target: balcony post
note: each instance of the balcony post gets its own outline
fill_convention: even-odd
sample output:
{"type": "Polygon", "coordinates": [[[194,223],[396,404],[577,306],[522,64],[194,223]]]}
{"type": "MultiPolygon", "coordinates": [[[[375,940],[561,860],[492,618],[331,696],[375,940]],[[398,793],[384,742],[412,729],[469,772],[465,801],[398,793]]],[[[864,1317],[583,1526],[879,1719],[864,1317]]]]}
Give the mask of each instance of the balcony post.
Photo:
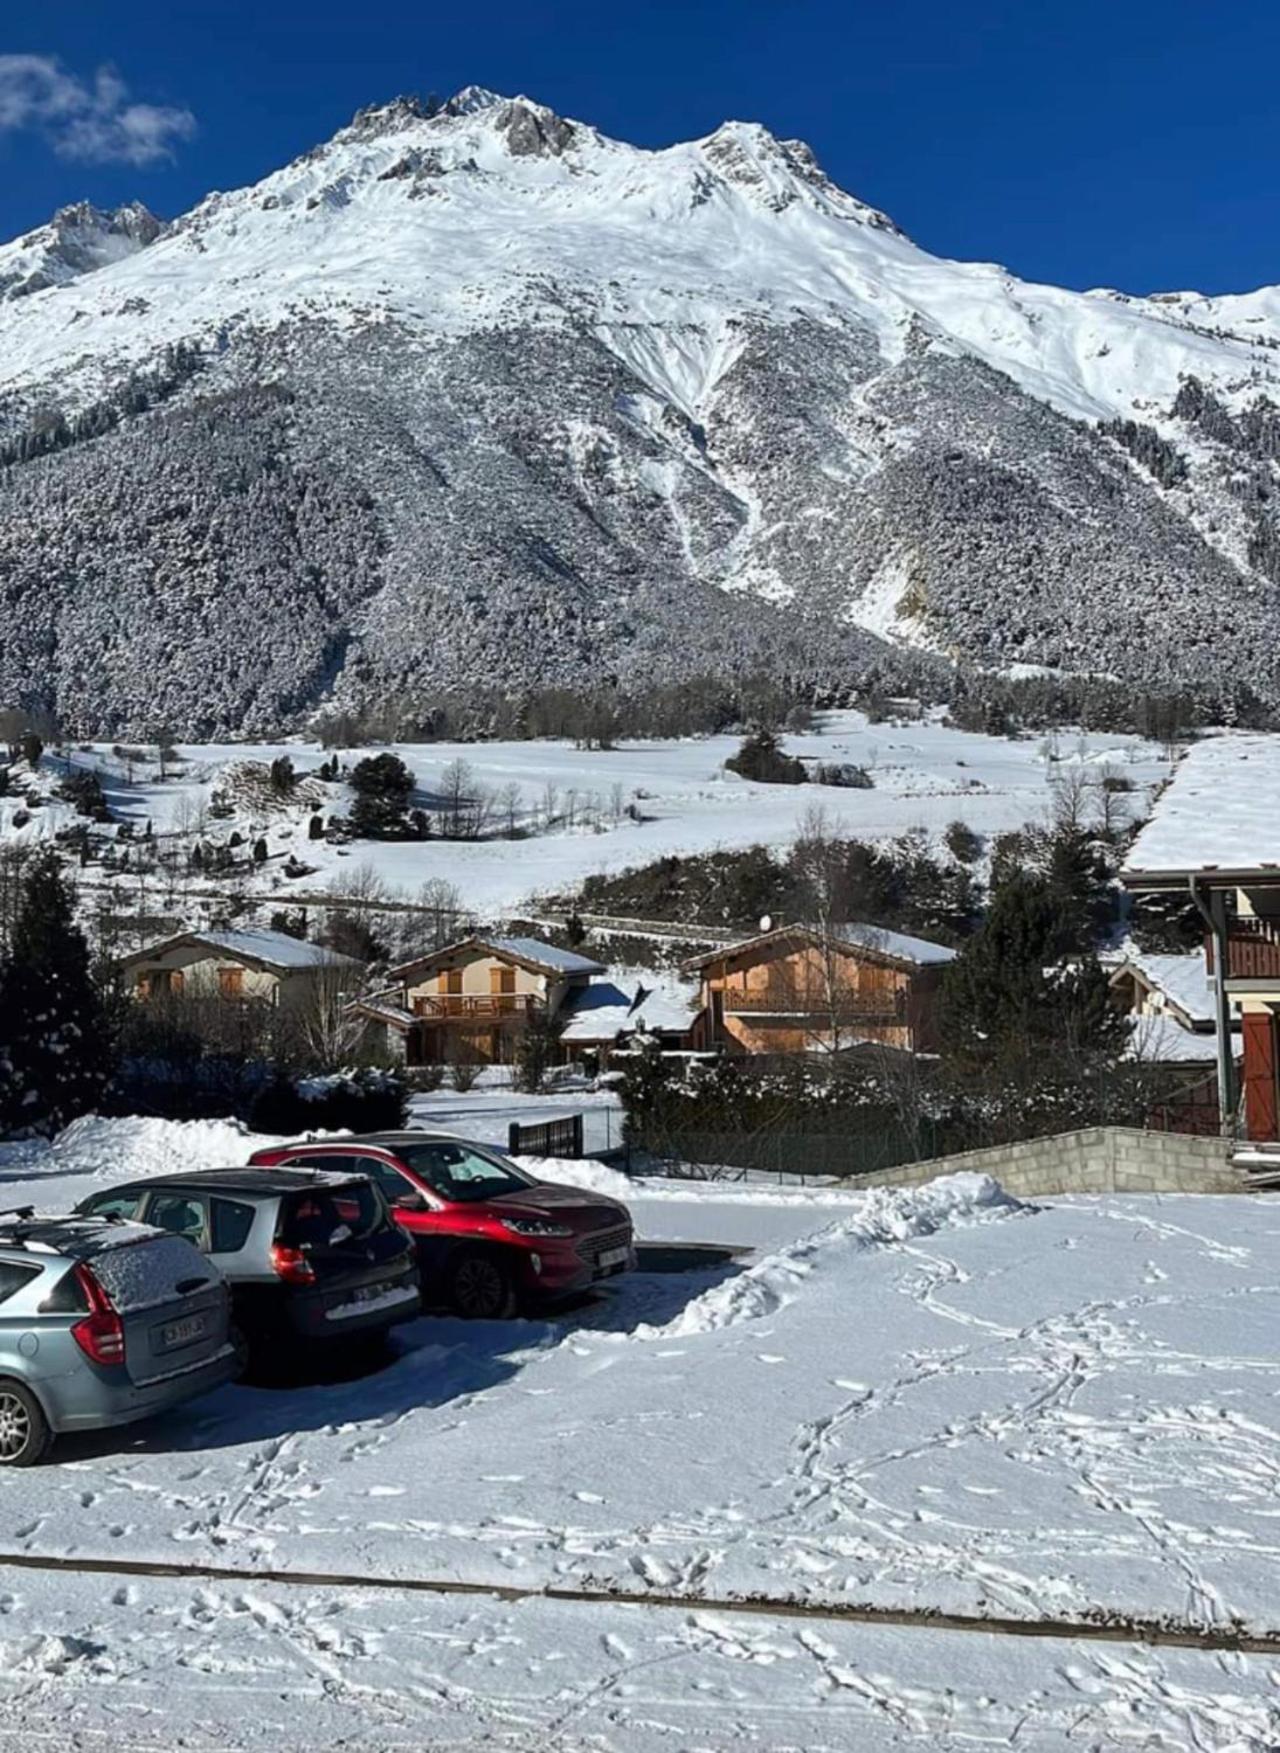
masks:
{"type": "Polygon", "coordinates": [[[1230,1004],[1227,988],[1230,966],[1225,892],[1219,888],[1211,888],[1206,899],[1192,874],[1187,880],[1191,898],[1207,924],[1213,940],[1215,969],[1214,990],[1216,1034],[1216,1065],[1220,1131],[1224,1137],[1234,1136],[1236,1115],[1235,1067],[1232,1047],[1230,1004]]]}

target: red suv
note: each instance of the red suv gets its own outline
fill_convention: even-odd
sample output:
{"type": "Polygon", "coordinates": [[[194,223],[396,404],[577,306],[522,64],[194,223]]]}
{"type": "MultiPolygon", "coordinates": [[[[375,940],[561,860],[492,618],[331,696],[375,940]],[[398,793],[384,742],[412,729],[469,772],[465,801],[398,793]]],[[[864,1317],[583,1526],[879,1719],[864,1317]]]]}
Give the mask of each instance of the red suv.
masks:
{"type": "Polygon", "coordinates": [[[493,1320],[511,1315],[521,1302],[545,1302],[564,1297],[634,1266],[633,1227],[627,1208],[606,1196],[573,1187],[537,1181],[495,1151],[452,1136],[418,1131],[361,1136],[324,1143],[303,1142],[260,1150],[249,1159],[254,1164],[280,1166],[317,1165],[370,1176],[383,1187],[397,1220],[417,1242],[424,1301],[447,1305],[463,1316],[493,1320]]]}

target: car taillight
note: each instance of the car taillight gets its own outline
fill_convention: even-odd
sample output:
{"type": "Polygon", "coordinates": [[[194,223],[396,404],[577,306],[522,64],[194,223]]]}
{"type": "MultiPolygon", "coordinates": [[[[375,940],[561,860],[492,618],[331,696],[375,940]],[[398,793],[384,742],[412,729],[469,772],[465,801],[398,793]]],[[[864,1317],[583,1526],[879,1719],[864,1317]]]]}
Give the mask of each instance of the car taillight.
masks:
{"type": "Polygon", "coordinates": [[[106,1291],[86,1264],[78,1263],[74,1269],[74,1276],[88,1303],[89,1313],[71,1327],[72,1337],[89,1358],[100,1365],[118,1365],[125,1361],[125,1337],[123,1324],[106,1291]]]}
{"type": "Polygon", "coordinates": [[[314,1284],[316,1279],[314,1268],[303,1250],[277,1243],[270,1250],[271,1263],[278,1276],[287,1283],[302,1285],[314,1284]]]}

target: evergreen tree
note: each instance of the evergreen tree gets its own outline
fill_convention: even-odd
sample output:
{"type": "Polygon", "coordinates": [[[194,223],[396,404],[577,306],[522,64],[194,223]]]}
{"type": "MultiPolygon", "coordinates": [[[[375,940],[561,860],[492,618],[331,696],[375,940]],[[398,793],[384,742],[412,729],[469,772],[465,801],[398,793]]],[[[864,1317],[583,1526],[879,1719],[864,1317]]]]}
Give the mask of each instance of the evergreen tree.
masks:
{"type": "Polygon", "coordinates": [[[54,1133],[96,1105],[110,1076],[112,1047],[104,1006],[90,976],[90,957],[86,940],[75,921],[73,899],[55,852],[37,853],[24,879],[9,952],[0,966],[0,1131],[54,1133]]]}
{"type": "Polygon", "coordinates": [[[1062,947],[1073,927],[1051,882],[1036,874],[1021,871],[997,888],[983,925],[947,969],[942,992],[943,1045],[951,1058],[972,1065],[1039,1072],[1049,1064],[1059,1070],[1072,1058],[1118,1053],[1126,1038],[1128,1022],[1110,1003],[1106,974],[1092,953],[1067,963],[1061,960],[1062,947]]]}
{"type": "Polygon", "coordinates": [[[359,836],[375,838],[404,833],[404,817],[414,790],[414,776],[399,757],[386,753],[359,761],[351,772],[350,783],[356,794],[350,817],[353,831],[359,836]]]}

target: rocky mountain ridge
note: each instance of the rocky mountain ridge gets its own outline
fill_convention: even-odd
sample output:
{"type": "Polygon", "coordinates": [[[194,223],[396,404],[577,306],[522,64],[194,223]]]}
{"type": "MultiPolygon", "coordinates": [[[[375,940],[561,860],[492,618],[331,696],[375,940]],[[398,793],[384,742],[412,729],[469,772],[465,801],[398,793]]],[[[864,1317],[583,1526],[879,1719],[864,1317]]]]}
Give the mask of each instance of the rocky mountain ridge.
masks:
{"type": "Polygon", "coordinates": [[[330,140],[247,190],[214,194],[166,227],[140,209],[72,209],[0,255],[0,700],[48,706],[78,730],[140,733],[149,721],[207,734],[287,727],[318,708],[497,687],[612,685],[766,666],[827,697],[877,674],[941,685],[949,664],[1115,675],[1143,689],[1247,687],[1280,702],[1280,427],[1280,293],[1141,299],[1028,285],[999,267],[931,258],[881,213],[833,185],[806,146],[742,122],[659,152],[626,146],[532,101],[469,88],[443,104],[401,100],[363,110],[330,140]]]}

